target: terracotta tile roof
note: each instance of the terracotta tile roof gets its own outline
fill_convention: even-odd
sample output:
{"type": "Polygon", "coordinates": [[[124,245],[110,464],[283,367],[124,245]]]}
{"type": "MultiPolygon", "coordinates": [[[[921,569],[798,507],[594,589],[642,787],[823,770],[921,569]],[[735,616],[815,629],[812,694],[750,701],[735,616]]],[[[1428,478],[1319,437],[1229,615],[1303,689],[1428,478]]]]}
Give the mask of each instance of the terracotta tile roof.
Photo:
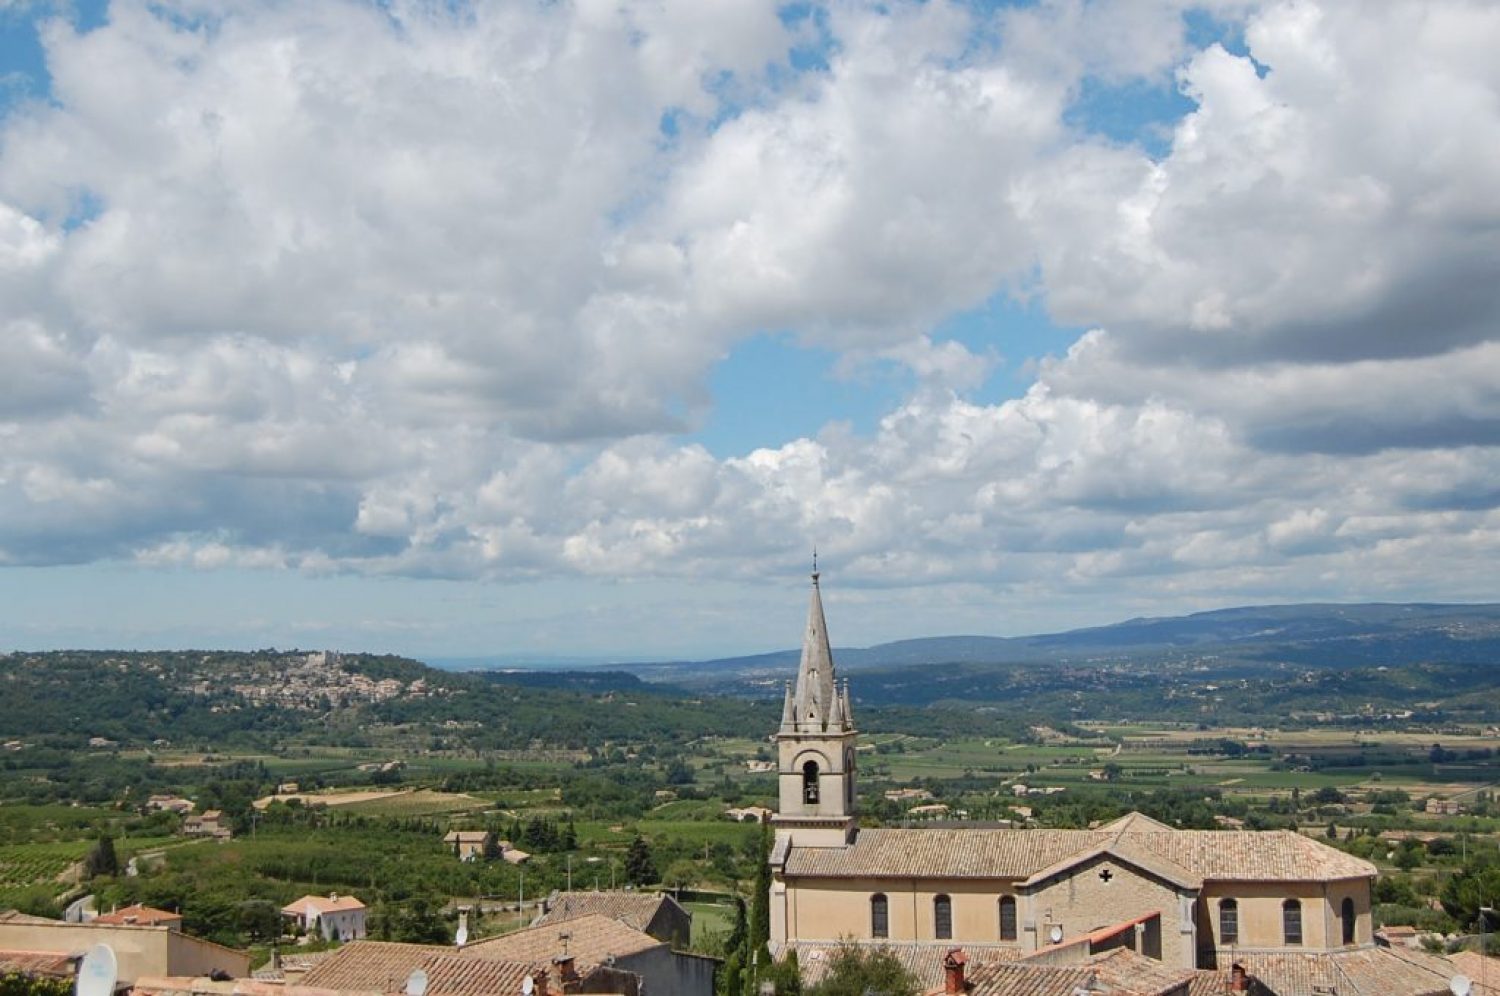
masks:
{"type": "Polygon", "coordinates": [[[63,978],[70,978],[75,975],[78,956],[54,951],[6,950],[0,952],[0,973],[18,973],[29,976],[43,976],[63,978]]]}
{"type": "Polygon", "coordinates": [[[353,896],[326,897],[322,896],[306,895],[281,908],[283,914],[299,916],[304,915],[310,909],[320,915],[328,913],[365,909],[366,905],[353,896]]]}
{"type": "Polygon", "coordinates": [[[1230,974],[1228,970],[1221,971],[1215,970],[1196,970],[1189,983],[1187,996],[1227,996],[1231,995],[1230,984],[1230,974]]]}
{"type": "Polygon", "coordinates": [[[592,913],[563,922],[542,924],[507,934],[474,942],[462,949],[462,957],[501,959],[547,964],[566,949],[579,966],[607,964],[609,957],[623,957],[658,947],[666,947],[665,943],[610,917],[592,913]]]}
{"type": "Polygon", "coordinates": [[[1171,831],[1176,829],[1137,811],[1133,811],[1097,828],[1101,832],[1117,833],[1124,832],[1150,832],[1171,831]]]}
{"type": "Polygon", "coordinates": [[[1155,821],[1128,817],[1111,824],[1117,830],[977,829],[939,828],[861,830],[852,845],[840,848],[790,848],[784,861],[787,876],[819,876],[993,878],[1025,879],[1047,870],[1055,872],[1110,848],[1118,855],[1175,880],[1287,881],[1362,878],[1377,874],[1374,865],[1292,831],[1159,830],[1139,829],[1155,821]]]}
{"type": "Polygon", "coordinates": [[[1127,949],[1121,948],[1092,958],[1088,966],[1095,970],[1098,979],[1120,991],[1139,993],[1143,996],[1161,996],[1179,991],[1198,974],[1193,970],[1169,967],[1162,962],[1127,949]]]}
{"type": "Polygon", "coordinates": [[[1312,880],[1318,881],[1373,877],[1377,872],[1373,864],[1290,830],[1265,831],[1190,830],[1149,833],[1129,833],[1125,839],[1193,871],[1205,880],[1262,881],[1312,880]]]}
{"type": "Polygon", "coordinates": [[[63,921],[55,919],[26,914],[15,910],[0,911],[0,923],[35,924],[56,924],[63,921]]]}
{"type": "Polygon", "coordinates": [[[482,843],[488,835],[488,831],[450,831],[443,839],[445,843],[464,842],[482,843]]]}
{"type": "Polygon", "coordinates": [[[861,829],[850,846],[825,848],[790,847],[784,872],[789,876],[833,876],[910,877],[914,874],[935,877],[1023,878],[1058,861],[1108,841],[1109,835],[1087,831],[1055,830],[1010,830],[924,828],[916,829],[861,829]]]}
{"type": "Polygon", "coordinates": [[[660,893],[637,893],[614,891],[560,893],[548,912],[537,919],[534,925],[560,922],[591,914],[599,914],[619,921],[637,930],[644,931],[664,905],[678,906],[671,897],[660,893]]]}
{"type": "Polygon", "coordinates": [[[269,963],[251,972],[254,978],[271,981],[284,979],[289,973],[299,978],[313,967],[335,953],[337,949],[328,949],[323,951],[307,952],[294,950],[280,954],[281,968],[273,968],[269,963]]]}
{"type": "Polygon", "coordinates": [[[180,914],[162,910],[138,904],[133,904],[110,913],[97,916],[93,922],[112,925],[123,924],[155,925],[181,922],[182,918],[180,914]]]}
{"type": "MultiPolygon", "coordinates": [[[[1341,996],[1449,996],[1449,979],[1458,972],[1448,958],[1411,950],[1374,947],[1354,951],[1294,954],[1241,953],[1233,959],[1244,966],[1254,978],[1279,996],[1327,996],[1330,992],[1341,996]]],[[[1494,996],[1499,990],[1482,991],[1476,984],[1473,996],[1494,996]]]]}
{"type": "MultiPolygon", "coordinates": [[[[218,981],[202,977],[140,977],[129,990],[135,996],[342,996],[359,991],[308,987],[300,985],[287,986],[279,983],[255,979],[242,979],[218,981]]],[[[362,996],[374,996],[374,991],[365,991],[362,996]]]]}
{"type": "Polygon", "coordinates": [[[348,991],[352,990],[391,993],[403,993],[406,980],[413,970],[421,967],[430,979],[426,996],[491,996],[495,994],[520,994],[523,977],[547,970],[547,962],[524,962],[469,957],[446,947],[361,940],[345,944],[311,969],[300,981],[303,987],[348,991]]]}
{"type": "Polygon", "coordinates": [[[1447,960],[1453,964],[1456,972],[1464,975],[1474,982],[1474,990],[1477,995],[1481,992],[1481,983],[1491,992],[1500,993],[1500,958],[1492,956],[1487,957],[1473,951],[1462,951],[1447,956],[1447,960]]]}
{"type": "MultiPolygon", "coordinates": [[[[895,956],[905,969],[926,989],[943,983],[943,957],[956,946],[952,940],[921,942],[889,942],[852,940],[841,942],[818,942],[798,941],[773,947],[772,953],[778,960],[794,947],[798,953],[798,962],[805,988],[819,984],[825,977],[835,954],[840,948],[852,943],[864,948],[883,950],[895,956]]],[[[1012,961],[1020,957],[1019,946],[1013,945],[964,944],[963,949],[971,960],[998,963],[1012,961]]]]}
{"type": "Polygon", "coordinates": [[[969,983],[968,996],[1073,996],[1078,992],[1091,993],[1106,991],[1095,987],[1098,978],[1093,968],[1088,966],[1057,966],[1023,965],[1012,963],[991,963],[971,967],[965,976],[969,983]]]}

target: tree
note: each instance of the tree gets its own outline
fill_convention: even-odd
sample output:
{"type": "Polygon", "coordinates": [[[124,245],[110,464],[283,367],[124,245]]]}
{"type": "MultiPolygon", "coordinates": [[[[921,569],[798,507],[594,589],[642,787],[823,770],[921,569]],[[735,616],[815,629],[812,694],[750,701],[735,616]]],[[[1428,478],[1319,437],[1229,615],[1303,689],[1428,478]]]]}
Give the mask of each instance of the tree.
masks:
{"type": "Polygon", "coordinates": [[[627,880],[632,884],[642,886],[658,881],[658,874],[649,843],[638,833],[630,844],[625,861],[625,872],[627,880]]]}
{"type": "Polygon", "coordinates": [[[275,941],[281,934],[282,921],[279,908],[275,903],[264,899],[252,899],[239,902],[239,927],[252,943],[262,943],[275,941]]]}
{"type": "Polygon", "coordinates": [[[827,973],[822,982],[808,990],[808,996],[863,996],[867,993],[878,993],[884,996],[914,996],[919,992],[920,984],[890,950],[882,948],[871,949],[852,943],[840,945],[830,956],[827,973]]]}
{"type": "Polygon", "coordinates": [[[672,889],[681,889],[689,886],[698,879],[699,873],[697,867],[690,859],[678,859],[669,866],[662,880],[663,884],[672,889]]]}
{"type": "Polygon", "coordinates": [[[1443,885],[1439,897],[1444,910],[1461,925],[1468,926],[1478,920],[1480,907],[1494,906],[1496,896],[1500,896],[1500,862],[1490,855],[1482,858],[1472,857],[1460,872],[1449,877],[1443,885]]]}
{"type": "Polygon", "coordinates": [[[484,861],[489,862],[499,860],[504,856],[499,843],[498,835],[493,829],[486,833],[482,843],[481,854],[484,861]]]}
{"type": "Polygon", "coordinates": [[[723,952],[726,957],[740,950],[744,945],[747,932],[747,921],[744,900],[738,896],[734,896],[734,902],[735,912],[730,932],[725,942],[723,952]]]}
{"type": "Polygon", "coordinates": [[[119,864],[112,838],[101,835],[87,856],[84,865],[84,874],[88,878],[119,875],[119,864]]]}
{"type": "Polygon", "coordinates": [[[792,948],[783,959],[771,966],[763,977],[773,983],[777,996],[801,996],[802,989],[799,963],[796,949],[792,948]]]}
{"type": "Polygon", "coordinates": [[[6,972],[0,975],[0,996],[72,996],[73,984],[70,980],[41,977],[32,977],[20,972],[6,972]]]}
{"type": "Polygon", "coordinates": [[[754,951],[766,945],[769,941],[770,927],[770,890],[771,886],[770,863],[771,834],[769,825],[762,824],[757,852],[755,884],[751,902],[751,914],[749,924],[749,949],[754,951]]]}

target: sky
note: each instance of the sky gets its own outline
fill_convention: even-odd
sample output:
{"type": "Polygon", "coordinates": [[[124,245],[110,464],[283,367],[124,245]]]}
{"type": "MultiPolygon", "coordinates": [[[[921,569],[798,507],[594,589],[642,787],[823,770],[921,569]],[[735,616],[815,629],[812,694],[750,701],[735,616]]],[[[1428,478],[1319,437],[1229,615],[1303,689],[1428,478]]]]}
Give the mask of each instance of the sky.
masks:
{"type": "Polygon", "coordinates": [[[0,0],[0,648],[324,647],[430,656],[705,657],[795,645],[815,547],[835,644],[961,633],[1012,635],[1266,601],[1493,601],[1500,577],[1500,8],[1482,0],[887,2],[328,0],[0,0]]]}

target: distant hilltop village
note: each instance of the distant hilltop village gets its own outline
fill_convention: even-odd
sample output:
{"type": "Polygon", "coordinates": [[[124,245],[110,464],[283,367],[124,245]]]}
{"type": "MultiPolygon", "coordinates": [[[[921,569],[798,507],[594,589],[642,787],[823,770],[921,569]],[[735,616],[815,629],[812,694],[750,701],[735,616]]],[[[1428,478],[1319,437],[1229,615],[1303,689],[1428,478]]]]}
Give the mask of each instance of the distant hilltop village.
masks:
{"type": "Polygon", "coordinates": [[[946,993],[1148,993],[1172,996],[1233,991],[1289,996],[1360,994],[1395,996],[1445,992],[1455,966],[1443,957],[1376,946],[1370,907],[1376,866],[1293,831],[1178,830],[1134,812],[1096,830],[953,828],[860,829],[858,822],[856,731],[849,684],[836,676],[816,571],[797,677],[785,691],[777,742],[779,799],[771,861],[771,947],[778,958],[795,951],[806,982],[818,982],[841,944],[891,949],[914,974],[946,993]]]}
{"type": "MultiPolygon", "coordinates": [[[[378,702],[401,697],[422,697],[432,691],[424,678],[409,682],[394,678],[377,679],[344,669],[342,655],[335,651],[318,651],[300,655],[288,655],[282,658],[285,668],[275,681],[267,681],[264,667],[253,667],[219,676],[215,683],[227,683],[228,690],[250,702],[306,710],[344,707],[366,702],[378,702]]],[[[207,694],[212,686],[207,680],[201,683],[202,694],[207,694]]]]}

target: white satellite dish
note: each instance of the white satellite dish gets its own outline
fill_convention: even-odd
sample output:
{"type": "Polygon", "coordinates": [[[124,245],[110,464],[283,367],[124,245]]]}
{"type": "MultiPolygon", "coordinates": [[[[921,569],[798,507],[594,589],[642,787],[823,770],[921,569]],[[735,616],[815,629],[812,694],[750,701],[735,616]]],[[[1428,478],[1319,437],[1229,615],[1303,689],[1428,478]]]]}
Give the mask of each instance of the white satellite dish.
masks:
{"type": "Polygon", "coordinates": [[[1450,992],[1455,996],[1469,996],[1472,988],[1472,982],[1469,978],[1462,974],[1458,974],[1453,977],[1449,983],[1450,992]]]}
{"type": "Polygon", "coordinates": [[[111,947],[103,943],[98,943],[89,948],[85,954],[78,968],[76,986],[76,996],[113,996],[118,974],[118,964],[116,956],[111,947]]]}
{"type": "Polygon", "coordinates": [[[534,978],[530,975],[523,977],[522,988],[522,992],[523,996],[532,996],[535,986],[534,978]]]}
{"type": "Polygon", "coordinates": [[[429,985],[429,979],[427,973],[421,968],[416,968],[411,972],[406,981],[404,991],[407,996],[425,996],[429,985]]]}
{"type": "Polygon", "coordinates": [[[468,937],[468,929],[466,923],[461,923],[456,930],[455,941],[457,947],[462,947],[466,944],[468,937]]]}
{"type": "Polygon", "coordinates": [[[1051,942],[1055,944],[1060,942],[1063,937],[1063,928],[1059,925],[1053,925],[1050,930],[1048,935],[1051,942]]]}

